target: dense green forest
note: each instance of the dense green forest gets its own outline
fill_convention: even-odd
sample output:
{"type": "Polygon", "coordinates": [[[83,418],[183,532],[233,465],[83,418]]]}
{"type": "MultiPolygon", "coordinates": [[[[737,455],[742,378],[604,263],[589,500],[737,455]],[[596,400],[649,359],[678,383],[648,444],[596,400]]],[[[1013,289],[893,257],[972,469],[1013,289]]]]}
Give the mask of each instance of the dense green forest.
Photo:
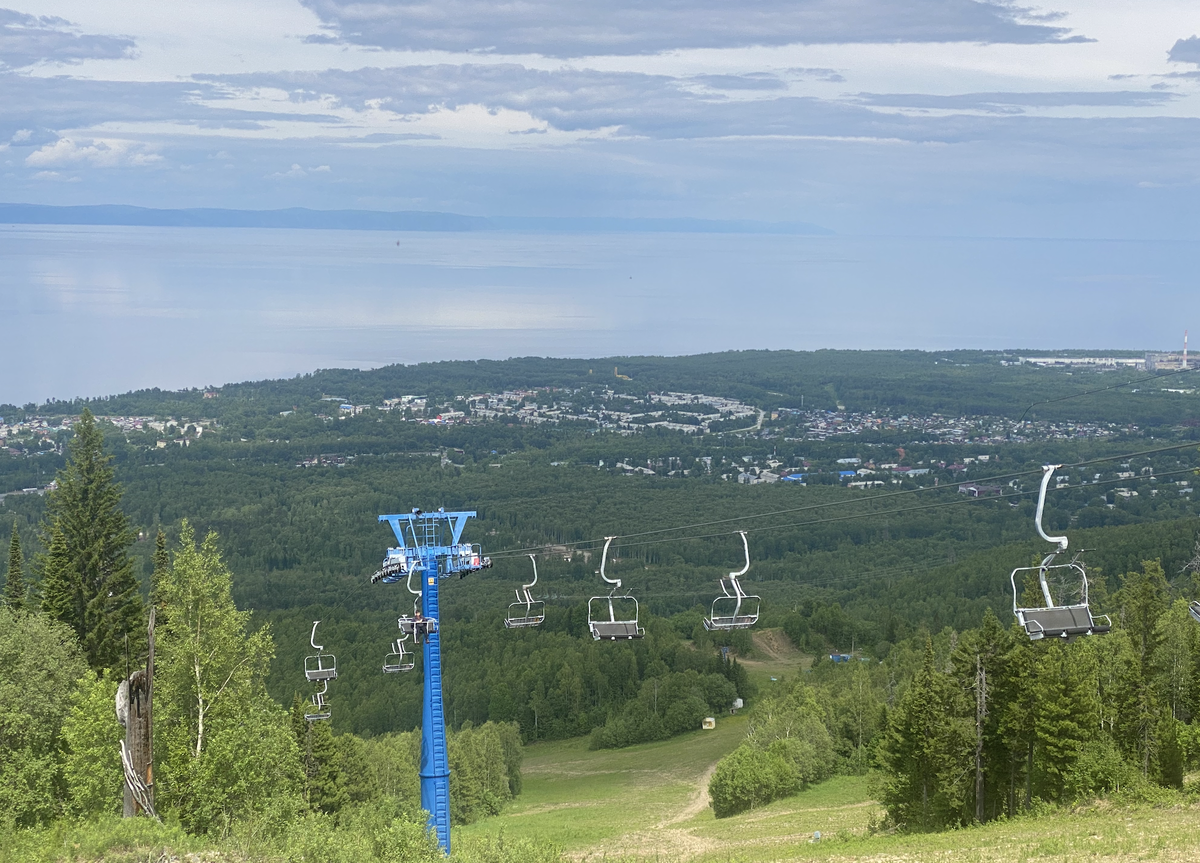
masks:
{"type": "MultiPolygon", "coordinates": [[[[896,777],[916,769],[903,741],[934,734],[944,760],[924,767],[922,794],[963,766],[972,718],[962,647],[986,638],[1009,701],[1070,672],[1063,699],[1096,690],[1098,667],[1125,661],[1134,631],[1128,617],[1135,578],[1152,579],[1154,600],[1142,602],[1142,639],[1196,593],[1191,574],[1200,528],[1191,486],[1199,465],[1200,400],[1186,393],[1117,385],[1147,373],[1034,369],[996,353],[783,352],[583,361],[522,360],[321,372],[301,378],[180,393],[143,392],[86,402],[4,408],[6,422],[45,418],[38,436],[12,437],[0,455],[0,493],[58,483],[46,493],[7,494],[0,506],[0,547],[21,547],[4,570],[8,592],[39,612],[21,624],[90,682],[67,688],[50,712],[90,753],[105,734],[84,720],[110,696],[108,671],[141,649],[140,603],[152,600],[171,621],[170,573],[226,573],[230,643],[243,643],[250,669],[241,696],[260,732],[294,773],[272,778],[297,811],[346,821],[367,803],[413,812],[413,734],[420,721],[421,673],[383,675],[382,659],[413,599],[402,586],[370,583],[393,536],[376,517],[417,507],[476,510],[463,536],[493,558],[493,568],[445,583],[442,598],[446,714],[455,735],[455,820],[462,823],[494,812],[520,790],[518,743],[590,735],[592,747],[619,747],[687,731],[740,698],[754,709],[756,734],[714,778],[713,805],[721,815],[788,793],[831,774],[885,763],[896,777]],[[594,386],[621,389],[630,405],[655,390],[704,392],[762,409],[758,423],[715,423],[707,433],[479,419],[447,424],[419,423],[410,411],[336,408],[418,393],[451,409],[466,395],[505,388],[563,387],[577,403],[592,397],[591,380],[617,363],[630,381],[606,377],[594,386]],[[1010,571],[1046,550],[1032,523],[1044,463],[1063,464],[1046,506],[1047,529],[1066,532],[1088,561],[1094,609],[1112,615],[1119,630],[1099,647],[1030,645],[996,621],[1011,621],[1010,571]],[[701,624],[723,576],[743,563],[739,529],[748,533],[752,564],[742,583],[762,599],[761,627],[779,627],[806,654],[852,654],[865,663],[816,662],[810,679],[784,692],[758,693],[738,659],[752,653],[747,633],[708,634],[701,624]],[[1035,417],[1042,427],[948,438],[917,423],[882,421],[850,433],[805,434],[792,413],[803,402],[878,417],[1035,417]],[[608,567],[641,602],[646,639],[613,645],[588,638],[586,600],[600,591],[598,546],[616,535],[608,567]],[[329,693],[333,727],[288,721],[286,708],[308,693],[302,669],[313,619],[340,666],[329,693]],[[515,588],[530,577],[535,552],[547,621],[535,630],[506,630],[502,620],[515,588]],[[107,471],[120,484],[90,516],[76,490],[107,471]],[[171,426],[73,422],[84,408],[113,418],[134,414],[171,426]],[[79,557],[92,523],[112,541],[79,557]],[[785,742],[797,722],[812,745],[801,752],[785,742]],[[107,559],[94,584],[74,576],[107,559]],[[36,628],[43,614],[71,630],[36,628]],[[946,728],[919,725],[946,716],[946,728]]],[[[1140,678],[1123,681],[1120,697],[1143,705],[1119,721],[1155,730],[1138,738],[1097,707],[1085,718],[1107,728],[1106,751],[1076,747],[1070,764],[1039,748],[1046,717],[987,731],[986,815],[1009,814],[1037,799],[1063,800],[1088,781],[1100,790],[1137,772],[1147,782],[1175,783],[1175,765],[1190,763],[1191,706],[1164,713],[1163,675],[1143,644],[1140,678]],[[1075,776],[1092,757],[1106,761],[1084,780],[1075,776]]],[[[191,794],[186,741],[169,751],[163,798],[193,831],[227,830],[230,819],[292,817],[262,808],[260,799],[191,794]]],[[[886,792],[897,824],[930,827],[970,822],[980,795],[965,786],[937,786],[937,809],[911,810],[911,784],[886,792]]],[[[58,790],[23,804],[26,824],[96,805],[97,786],[73,803],[70,777],[86,774],[67,748],[58,753],[58,790]]]]}
{"type": "MultiPolygon", "coordinates": [[[[1009,604],[1006,573],[1041,547],[1032,530],[1033,496],[1042,463],[1089,464],[1060,471],[1071,483],[1051,494],[1046,525],[1069,530],[1098,574],[1111,580],[1155,557],[1173,579],[1192,552],[1197,504],[1183,491],[1200,459],[1191,445],[1198,399],[1175,397],[1169,426],[1139,393],[1116,389],[1047,405],[1060,416],[1079,419],[1110,412],[1138,429],[1101,438],[949,444],[934,440],[881,440],[879,435],[843,435],[824,440],[786,440],[777,432],[689,435],[658,429],[632,435],[586,428],[489,422],[436,426],[409,421],[400,413],[370,411],[330,421],[324,394],[377,401],[409,391],[453,397],[489,387],[578,386],[610,366],[610,361],[527,360],[318,372],[300,379],[223,387],[215,399],[189,393],[142,392],[89,403],[98,410],[217,421],[200,436],[186,430],[187,446],[158,447],[154,430],[105,433],[125,493],[121,505],[142,538],[131,551],[144,587],[148,586],[153,537],[161,527],[173,541],[182,518],[217,534],[234,578],[234,598],[274,628],[278,653],[267,680],[270,693],[285,704],[301,685],[300,666],[312,620],[318,617],[345,670],[333,691],[335,728],[365,735],[412,729],[419,721],[420,670],[393,680],[378,672],[398,614],[411,602],[405,590],[367,582],[392,537],[375,516],[416,506],[477,510],[467,533],[497,564],[444,590],[448,716],[453,724],[516,721],[525,739],[580,734],[600,726],[636,692],[660,659],[674,673],[703,670],[715,651],[691,636],[722,575],[741,563],[736,529],[749,530],[753,562],[747,581],[764,599],[764,625],[784,625],[808,651],[866,649],[880,655],[918,629],[977,626],[985,607],[1002,616],[1009,604]],[[637,646],[586,643],[583,604],[601,585],[595,575],[597,539],[620,534],[612,566],[660,624],[637,646]],[[539,588],[551,611],[547,623],[534,634],[504,631],[500,617],[530,565],[522,550],[542,547],[539,588]],[[930,473],[873,490],[840,488],[834,470],[845,457],[919,465],[930,473]],[[725,480],[738,465],[772,461],[809,468],[808,482],[747,485],[725,480]],[[955,489],[964,478],[1002,488],[998,497],[969,500],[955,489]],[[623,474],[616,464],[676,464],[676,476],[623,474]],[[709,526],[635,537],[629,535],[696,523],[709,526]],[[973,456],[989,457],[966,472],[954,469],[973,456]],[[546,545],[564,545],[571,554],[543,552],[546,545]],[[1137,497],[1116,496],[1118,488],[1140,489],[1137,497]]],[[[808,354],[777,352],[615,360],[634,380],[614,381],[635,396],[652,387],[699,391],[776,405],[784,393],[839,400],[860,411],[889,405],[1019,416],[1030,403],[1096,389],[1145,372],[1074,372],[1003,364],[1006,354],[824,351],[808,354]]],[[[17,525],[35,556],[44,498],[26,495],[6,498],[0,532],[17,525]]],[[[22,488],[35,464],[45,482],[66,455],[44,450],[44,454],[0,455],[0,478],[22,488]]],[[[39,407],[43,415],[79,409],[80,403],[39,407]]]]}

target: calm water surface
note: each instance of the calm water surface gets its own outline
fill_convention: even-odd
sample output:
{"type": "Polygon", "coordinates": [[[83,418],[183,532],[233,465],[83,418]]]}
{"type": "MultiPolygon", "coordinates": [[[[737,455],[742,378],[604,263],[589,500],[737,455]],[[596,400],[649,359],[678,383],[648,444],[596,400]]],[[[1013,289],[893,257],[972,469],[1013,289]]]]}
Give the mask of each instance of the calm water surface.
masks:
{"type": "Polygon", "coordinates": [[[325,367],[371,367],[396,362],[529,355],[590,356],[649,353],[676,354],[742,348],[1173,347],[1187,326],[1200,333],[1200,291],[1195,280],[1198,243],[1156,242],[663,234],[393,233],[303,230],[13,226],[0,229],[0,403],[112,393],[148,386],[174,387],[283,376],[325,367]]]}

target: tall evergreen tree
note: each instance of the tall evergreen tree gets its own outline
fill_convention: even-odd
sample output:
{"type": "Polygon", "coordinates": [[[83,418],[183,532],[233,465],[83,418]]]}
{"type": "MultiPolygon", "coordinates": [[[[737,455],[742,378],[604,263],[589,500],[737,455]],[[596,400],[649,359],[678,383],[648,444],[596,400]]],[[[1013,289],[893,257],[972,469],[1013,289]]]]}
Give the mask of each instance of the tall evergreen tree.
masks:
{"type": "Polygon", "coordinates": [[[966,719],[965,697],[951,677],[937,668],[931,641],[927,639],[923,663],[891,715],[880,752],[880,765],[888,775],[881,799],[894,822],[910,829],[932,830],[960,824],[970,820],[973,813],[971,788],[973,743],[972,722],[966,719]]]}
{"type": "Polygon", "coordinates": [[[335,813],[350,802],[346,787],[346,778],[341,774],[337,743],[327,721],[307,721],[304,717],[306,705],[298,693],[294,698],[291,710],[291,725],[300,754],[304,778],[304,797],[309,806],[327,814],[335,813]]]}
{"type": "Polygon", "coordinates": [[[58,596],[51,605],[57,610],[73,610],[69,617],[58,617],[76,630],[90,665],[96,669],[116,667],[124,652],[126,634],[136,640],[143,632],[144,609],[129,550],[134,538],[125,514],[120,509],[121,492],[110,457],[104,453],[103,436],[89,410],[85,409],[75,427],[68,462],[56,477],[56,487],[48,496],[45,546],[52,547],[55,531],[62,534],[69,572],[50,572],[48,554],[42,579],[59,578],[55,590],[76,592],[72,602],[58,596]]]}
{"type": "Polygon", "coordinates": [[[64,532],[56,525],[52,525],[47,553],[40,559],[42,584],[41,595],[41,608],[50,617],[69,626],[77,633],[82,629],[84,617],[84,596],[79,577],[69,553],[64,532]]]}
{"type": "Polygon", "coordinates": [[[161,617],[165,607],[165,584],[170,568],[170,555],[167,549],[167,542],[165,532],[160,528],[157,532],[153,557],[153,569],[151,579],[151,604],[157,608],[158,622],[165,623],[165,619],[161,617]]]}
{"type": "Polygon", "coordinates": [[[974,709],[974,776],[975,820],[982,823],[1000,811],[999,800],[1007,784],[1008,751],[1000,732],[1002,711],[995,706],[997,696],[1005,696],[1011,689],[1006,678],[1006,655],[1010,647],[1011,635],[988,607],[980,629],[967,631],[960,639],[952,657],[955,675],[964,691],[971,693],[974,709]]]}
{"type": "Polygon", "coordinates": [[[1161,564],[1157,560],[1144,562],[1142,572],[1128,572],[1123,578],[1120,619],[1129,636],[1136,661],[1128,671],[1129,679],[1122,728],[1117,737],[1118,742],[1127,753],[1136,754],[1143,775],[1150,778],[1158,747],[1157,733],[1160,727],[1161,699],[1155,683],[1157,659],[1163,636],[1159,621],[1169,606],[1169,591],[1161,564]]]}
{"type": "Polygon", "coordinates": [[[1063,798],[1069,774],[1088,741],[1096,738],[1096,706],[1072,649],[1057,642],[1050,642],[1037,661],[1034,688],[1036,700],[1036,744],[1037,752],[1034,782],[1036,795],[1043,799],[1056,802],[1063,798]]]}
{"type": "Polygon", "coordinates": [[[7,605],[15,614],[23,610],[25,605],[26,589],[24,577],[24,560],[17,526],[14,520],[10,545],[8,573],[6,579],[5,600],[7,605]]]}

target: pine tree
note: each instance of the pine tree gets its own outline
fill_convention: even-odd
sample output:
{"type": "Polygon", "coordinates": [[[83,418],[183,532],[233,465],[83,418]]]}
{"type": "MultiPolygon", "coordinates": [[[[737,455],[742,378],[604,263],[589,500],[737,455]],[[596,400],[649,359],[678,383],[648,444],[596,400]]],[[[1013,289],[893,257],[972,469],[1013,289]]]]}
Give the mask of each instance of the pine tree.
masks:
{"type": "Polygon", "coordinates": [[[49,554],[43,565],[43,580],[56,579],[55,591],[77,593],[69,602],[66,596],[57,596],[50,604],[59,612],[71,611],[70,615],[58,617],[76,630],[90,665],[96,670],[115,667],[124,653],[126,635],[135,640],[144,632],[143,606],[129,551],[134,538],[126,517],[120,508],[121,492],[110,457],[104,453],[103,436],[87,408],[76,425],[67,464],[56,476],[56,487],[49,495],[45,531],[46,547],[53,546],[55,531],[63,535],[67,564],[63,571],[51,572],[49,554]]]}
{"type": "Polygon", "coordinates": [[[1000,706],[998,732],[1007,754],[1007,775],[1005,782],[1007,789],[1006,812],[1013,817],[1022,808],[1028,808],[1032,802],[1032,780],[1036,739],[1036,698],[1034,690],[1034,671],[1037,659],[1037,645],[1033,644],[1018,625],[1014,623],[1008,649],[1003,658],[1003,673],[993,690],[994,702],[1000,706]]]}
{"type": "Polygon", "coordinates": [[[304,777],[304,796],[310,807],[328,814],[333,814],[350,802],[345,779],[341,772],[338,746],[327,721],[308,721],[304,719],[305,703],[298,694],[294,698],[291,710],[291,725],[300,754],[304,777]]]}
{"type": "Polygon", "coordinates": [[[49,617],[67,625],[78,634],[83,625],[84,616],[83,593],[77,572],[70,557],[65,536],[57,526],[52,526],[48,551],[41,559],[42,594],[40,607],[49,617]]]}
{"type": "Polygon", "coordinates": [[[167,549],[167,542],[165,532],[160,528],[157,532],[153,557],[153,569],[151,579],[151,604],[157,608],[157,623],[166,623],[163,615],[165,608],[164,587],[170,567],[170,555],[167,549]]]}
{"type": "Polygon", "coordinates": [[[989,807],[993,814],[998,813],[997,798],[1007,783],[1007,750],[1001,737],[1000,728],[1002,712],[996,702],[998,695],[1005,695],[1005,655],[1010,647],[1010,636],[989,607],[980,628],[964,633],[952,657],[955,674],[961,687],[971,695],[974,708],[974,780],[975,820],[982,823],[989,818],[989,807]]]}
{"type": "Polygon", "coordinates": [[[1141,572],[1131,572],[1124,575],[1121,593],[1121,621],[1129,636],[1135,655],[1135,663],[1129,670],[1128,704],[1117,741],[1127,753],[1136,754],[1143,776],[1150,777],[1158,746],[1157,735],[1160,725],[1161,700],[1155,685],[1156,667],[1163,634],[1158,622],[1168,608],[1169,591],[1160,561],[1145,561],[1141,572]]]}
{"type": "Polygon", "coordinates": [[[880,764],[887,774],[882,799],[891,818],[899,825],[918,830],[931,830],[964,823],[971,818],[970,805],[973,795],[969,786],[973,751],[971,724],[965,717],[965,698],[950,676],[937,669],[931,641],[927,639],[923,664],[890,716],[880,753],[880,764]]]}
{"type": "Polygon", "coordinates": [[[1096,736],[1096,708],[1072,648],[1052,641],[1037,662],[1035,683],[1037,756],[1034,783],[1036,793],[1042,799],[1057,802],[1063,798],[1069,774],[1089,740],[1096,736]]]}
{"type": "Polygon", "coordinates": [[[25,605],[26,589],[24,577],[24,559],[19,538],[17,525],[14,520],[10,545],[9,562],[5,593],[5,600],[9,608],[15,613],[21,612],[25,605]]]}

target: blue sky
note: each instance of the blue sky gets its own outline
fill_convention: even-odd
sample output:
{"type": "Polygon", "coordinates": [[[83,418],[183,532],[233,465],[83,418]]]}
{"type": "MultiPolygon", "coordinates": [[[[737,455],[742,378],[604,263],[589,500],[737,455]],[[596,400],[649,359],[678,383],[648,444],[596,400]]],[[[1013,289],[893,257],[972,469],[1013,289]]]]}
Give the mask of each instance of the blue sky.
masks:
{"type": "Polygon", "coordinates": [[[206,0],[0,0],[0,177],[0,200],[49,204],[124,203],[155,207],[287,207],[443,210],[489,216],[537,215],[707,218],[813,222],[841,233],[1196,239],[1200,110],[1200,4],[1178,0],[1071,0],[1044,7],[972,0],[650,0],[486,2],[482,0],[206,0]]]}

